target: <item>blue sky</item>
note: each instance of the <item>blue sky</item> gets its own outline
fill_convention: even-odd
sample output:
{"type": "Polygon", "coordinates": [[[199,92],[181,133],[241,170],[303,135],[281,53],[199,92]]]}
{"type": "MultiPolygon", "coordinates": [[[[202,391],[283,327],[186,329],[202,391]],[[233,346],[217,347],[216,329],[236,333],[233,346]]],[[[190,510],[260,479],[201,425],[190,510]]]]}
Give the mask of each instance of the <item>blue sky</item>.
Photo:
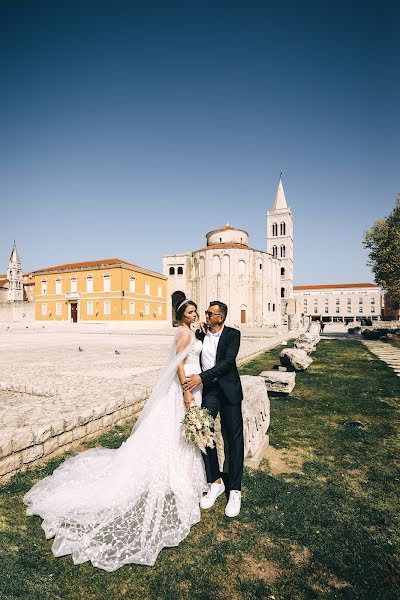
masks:
{"type": "Polygon", "coordinates": [[[26,271],[67,262],[116,257],[161,271],[163,254],[193,250],[204,246],[206,232],[229,223],[250,232],[250,246],[265,250],[265,213],[272,206],[281,170],[287,199],[295,218],[295,284],[373,281],[362,244],[363,231],[392,210],[399,190],[399,4],[394,2],[207,2],[49,1],[7,0],[0,4],[0,197],[2,209],[2,233],[0,239],[0,272],[5,272],[14,237],[26,271]]]}

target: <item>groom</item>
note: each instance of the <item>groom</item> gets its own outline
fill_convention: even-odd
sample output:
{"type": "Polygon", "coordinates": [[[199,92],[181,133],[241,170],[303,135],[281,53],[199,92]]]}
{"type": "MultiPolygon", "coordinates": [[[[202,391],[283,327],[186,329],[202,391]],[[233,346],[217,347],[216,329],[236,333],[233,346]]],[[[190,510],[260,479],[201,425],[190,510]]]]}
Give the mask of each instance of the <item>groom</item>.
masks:
{"type": "MultiPolygon", "coordinates": [[[[224,325],[228,309],[225,303],[218,301],[212,301],[206,313],[207,333],[197,331],[195,336],[203,342],[201,357],[201,374],[188,376],[183,389],[191,391],[199,384],[203,384],[202,406],[208,409],[214,418],[220,413],[225,455],[224,472],[228,471],[225,481],[229,492],[229,499],[225,509],[225,514],[229,517],[234,517],[239,514],[241,506],[241,482],[243,470],[244,449],[243,426],[241,403],[243,396],[242,388],[236,365],[236,359],[240,344],[240,331],[224,325]]],[[[211,485],[207,494],[201,499],[200,506],[204,509],[211,508],[217,499],[225,490],[225,485],[220,472],[216,447],[207,449],[207,454],[203,456],[206,470],[207,480],[211,485]]]]}

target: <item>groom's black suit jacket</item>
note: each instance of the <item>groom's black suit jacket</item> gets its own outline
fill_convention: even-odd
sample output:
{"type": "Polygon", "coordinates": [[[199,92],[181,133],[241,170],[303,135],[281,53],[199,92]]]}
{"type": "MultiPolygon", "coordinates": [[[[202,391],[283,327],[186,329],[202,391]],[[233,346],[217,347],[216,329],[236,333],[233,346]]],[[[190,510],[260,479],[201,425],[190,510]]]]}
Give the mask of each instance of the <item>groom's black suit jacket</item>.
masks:
{"type": "MultiPolygon", "coordinates": [[[[229,404],[240,404],[243,398],[243,392],[236,364],[236,359],[240,345],[240,331],[230,327],[224,326],[218,343],[215,366],[210,369],[201,372],[200,374],[205,390],[210,384],[215,383],[220,387],[226,399],[229,404]]],[[[196,334],[197,339],[203,341],[205,337],[204,333],[197,331],[196,334]]]]}

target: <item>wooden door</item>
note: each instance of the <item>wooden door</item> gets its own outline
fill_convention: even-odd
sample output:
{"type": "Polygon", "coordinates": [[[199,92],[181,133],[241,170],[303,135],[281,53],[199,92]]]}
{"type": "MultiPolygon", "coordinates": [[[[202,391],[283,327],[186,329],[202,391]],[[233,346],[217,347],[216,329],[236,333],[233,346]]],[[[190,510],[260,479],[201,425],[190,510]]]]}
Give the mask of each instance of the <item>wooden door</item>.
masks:
{"type": "Polygon", "coordinates": [[[71,319],[73,323],[76,323],[78,320],[77,307],[77,303],[71,303],[71,319]]]}
{"type": "Polygon", "coordinates": [[[241,309],[241,322],[242,324],[246,323],[246,311],[245,309],[241,309]]]}

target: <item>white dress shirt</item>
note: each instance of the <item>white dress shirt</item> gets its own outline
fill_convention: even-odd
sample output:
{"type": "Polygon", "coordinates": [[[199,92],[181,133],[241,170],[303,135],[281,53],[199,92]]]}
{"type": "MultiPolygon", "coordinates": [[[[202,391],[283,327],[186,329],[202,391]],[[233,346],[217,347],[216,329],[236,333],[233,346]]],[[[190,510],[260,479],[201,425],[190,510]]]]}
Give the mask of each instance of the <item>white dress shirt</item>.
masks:
{"type": "Polygon", "coordinates": [[[220,337],[223,330],[224,326],[216,333],[212,333],[209,329],[204,337],[201,358],[201,362],[203,370],[207,370],[215,366],[216,360],[217,349],[220,337]]]}

